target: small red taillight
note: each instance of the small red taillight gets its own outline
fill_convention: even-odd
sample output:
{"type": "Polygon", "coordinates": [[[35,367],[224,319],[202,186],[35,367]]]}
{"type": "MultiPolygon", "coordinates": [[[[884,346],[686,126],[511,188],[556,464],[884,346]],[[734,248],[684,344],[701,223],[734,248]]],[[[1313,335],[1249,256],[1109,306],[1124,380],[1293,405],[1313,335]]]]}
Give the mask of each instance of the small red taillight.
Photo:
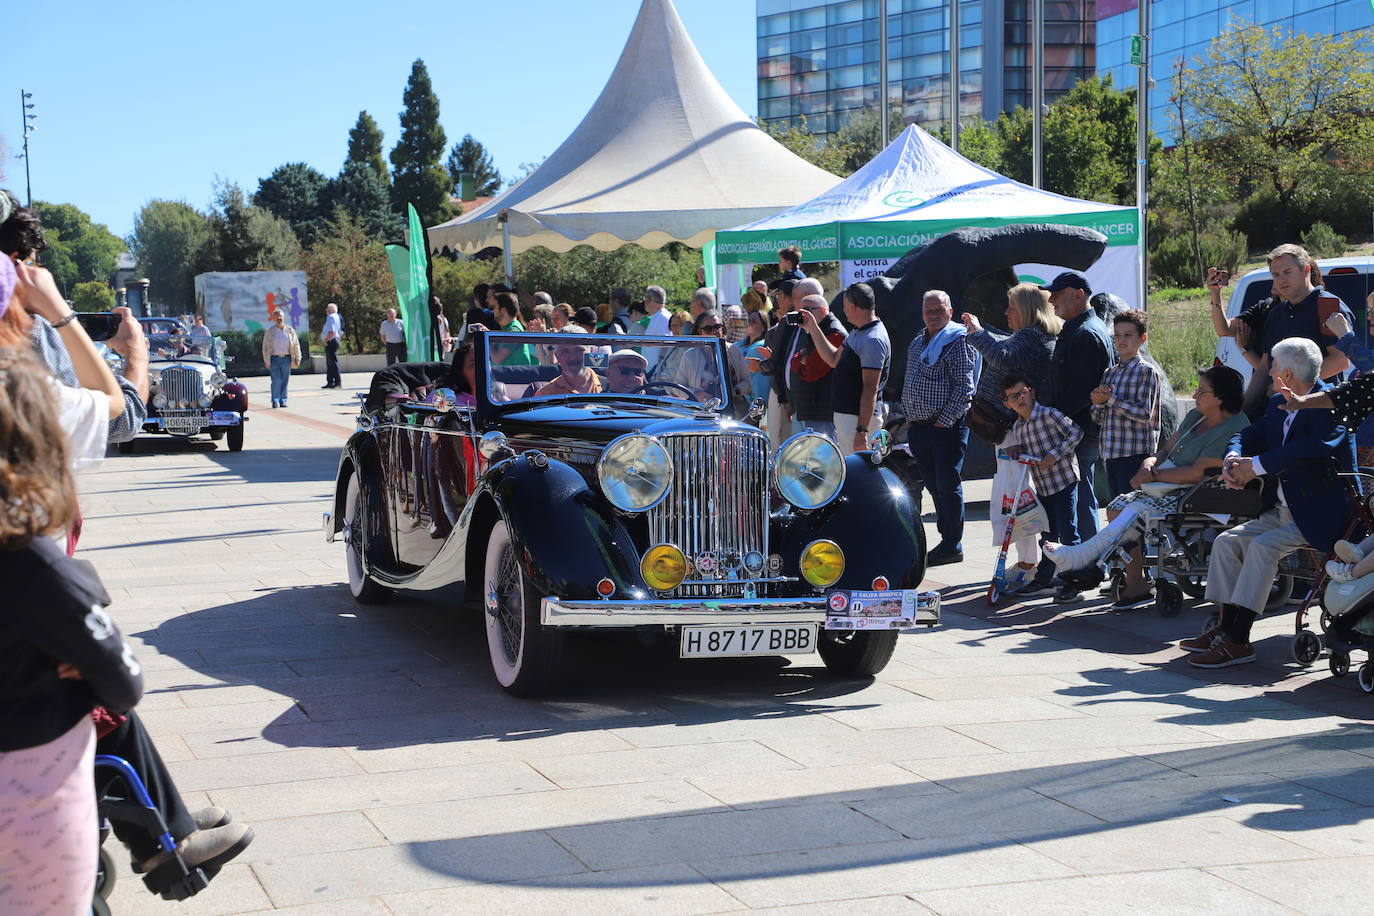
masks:
{"type": "Polygon", "coordinates": [[[889,589],[889,580],[885,577],[879,576],[873,580],[872,586],[873,590],[880,591],[885,591],[889,589]]]}
{"type": "Polygon", "coordinates": [[[1357,269],[1353,267],[1336,267],[1323,272],[1325,276],[1344,275],[1354,275],[1358,273],[1357,269]]]}
{"type": "Polygon", "coordinates": [[[611,596],[615,590],[615,584],[608,578],[603,578],[597,583],[596,588],[598,594],[603,598],[611,596]]]}

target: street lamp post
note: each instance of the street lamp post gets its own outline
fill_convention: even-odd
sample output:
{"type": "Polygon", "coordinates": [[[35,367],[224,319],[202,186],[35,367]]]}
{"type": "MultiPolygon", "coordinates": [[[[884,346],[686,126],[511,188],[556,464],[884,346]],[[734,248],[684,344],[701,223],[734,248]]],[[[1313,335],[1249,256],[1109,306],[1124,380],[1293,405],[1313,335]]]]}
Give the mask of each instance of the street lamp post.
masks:
{"type": "Polygon", "coordinates": [[[956,153],[959,149],[960,123],[960,0],[951,0],[949,38],[951,47],[950,54],[950,77],[951,93],[950,146],[956,153]]]}
{"type": "Polygon", "coordinates": [[[879,118],[881,139],[879,149],[885,148],[889,138],[888,93],[889,89],[888,64],[888,35],[887,0],[879,0],[878,6],[879,24],[878,30],[879,42],[879,118]]]}
{"type": "Polygon", "coordinates": [[[1148,296],[1147,201],[1149,133],[1149,91],[1151,80],[1149,75],[1150,47],[1150,2],[1139,2],[1139,43],[1137,101],[1137,167],[1136,184],[1138,219],[1138,308],[1147,309],[1148,296]]]}
{"type": "Polygon", "coordinates": [[[1031,12],[1030,36],[1031,62],[1032,154],[1032,186],[1039,189],[1043,186],[1043,44],[1044,39],[1043,26],[1043,0],[1030,0],[1031,12]]]}
{"type": "Polygon", "coordinates": [[[25,91],[21,89],[21,110],[23,130],[23,152],[20,157],[25,160],[25,169],[27,206],[32,206],[31,174],[30,169],[29,140],[31,133],[37,129],[33,122],[37,117],[32,111],[36,105],[28,100],[32,98],[32,93],[25,91]]]}

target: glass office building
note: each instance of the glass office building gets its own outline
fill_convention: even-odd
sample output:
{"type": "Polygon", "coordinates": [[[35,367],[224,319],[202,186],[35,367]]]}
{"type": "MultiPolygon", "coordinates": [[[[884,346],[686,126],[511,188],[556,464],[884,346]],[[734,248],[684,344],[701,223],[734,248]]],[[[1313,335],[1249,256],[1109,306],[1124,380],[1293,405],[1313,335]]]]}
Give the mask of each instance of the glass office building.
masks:
{"type": "MultiPolygon", "coordinates": [[[[1205,53],[1208,42],[1234,20],[1311,34],[1334,35],[1374,27],[1374,10],[1368,0],[1154,0],[1150,9],[1152,38],[1150,51],[1151,75],[1157,84],[1150,94],[1150,129],[1167,143],[1171,140],[1173,124],[1169,108],[1172,76],[1177,59],[1190,62],[1205,53]]],[[[1096,60],[1098,74],[1111,76],[1118,87],[1136,86],[1138,69],[1130,65],[1130,44],[1139,27],[1138,0],[1097,0],[1096,60]]]]}
{"type": "MultiPolygon", "coordinates": [[[[757,0],[758,112],[764,124],[784,127],[805,123],[817,135],[831,134],[858,111],[876,109],[879,92],[878,0],[757,0]]],[[[965,0],[961,5],[959,109],[963,120],[995,119],[1001,111],[1030,104],[1029,56],[1030,8],[1028,0],[965,0]]],[[[889,99],[902,105],[905,120],[933,129],[947,123],[950,110],[949,0],[888,0],[889,99]]],[[[1095,70],[1097,0],[1044,0],[1045,38],[1045,99],[1050,103],[1095,70]]]]}

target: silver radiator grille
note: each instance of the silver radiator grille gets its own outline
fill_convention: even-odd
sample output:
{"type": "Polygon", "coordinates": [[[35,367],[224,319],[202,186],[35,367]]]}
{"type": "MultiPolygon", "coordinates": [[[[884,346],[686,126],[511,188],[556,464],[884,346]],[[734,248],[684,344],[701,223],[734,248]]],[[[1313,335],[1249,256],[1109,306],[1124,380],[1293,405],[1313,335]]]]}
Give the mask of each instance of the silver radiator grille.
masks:
{"type": "MultiPolygon", "coordinates": [[[[648,515],[651,542],[675,544],[692,560],[707,552],[714,554],[718,563],[733,555],[736,564],[750,550],[767,555],[768,462],[767,440],[758,436],[711,433],[696,435],[665,435],[661,439],[673,462],[674,471],[670,492],[648,515]]],[[[703,575],[694,562],[686,581],[673,594],[703,597],[731,593],[743,586],[693,585],[693,580],[725,578],[718,569],[703,575]]]]}
{"type": "Polygon", "coordinates": [[[159,380],[159,388],[166,400],[166,405],[170,410],[181,406],[179,402],[186,401],[189,408],[198,408],[200,398],[204,392],[204,385],[201,373],[197,370],[178,367],[170,367],[162,371],[159,380]]]}

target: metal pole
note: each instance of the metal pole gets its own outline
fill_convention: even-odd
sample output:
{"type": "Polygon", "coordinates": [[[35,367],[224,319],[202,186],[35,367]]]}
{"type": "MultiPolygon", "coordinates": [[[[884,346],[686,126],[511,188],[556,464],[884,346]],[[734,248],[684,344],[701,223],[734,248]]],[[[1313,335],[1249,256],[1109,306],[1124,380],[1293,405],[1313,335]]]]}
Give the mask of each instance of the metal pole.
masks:
{"type": "MultiPolygon", "coordinates": [[[[1032,94],[1031,98],[1032,116],[1032,187],[1041,188],[1043,184],[1043,44],[1043,0],[1031,0],[1031,9],[1032,13],[1030,42],[1032,94]]],[[[1148,5],[1148,0],[1142,0],[1142,6],[1148,5]]]]}
{"type": "Polygon", "coordinates": [[[1142,37],[1142,62],[1138,70],[1137,103],[1137,168],[1136,185],[1138,220],[1138,308],[1146,309],[1148,301],[1148,274],[1149,264],[1147,242],[1149,118],[1150,9],[1151,3],[1143,0],[1139,4],[1139,33],[1142,37]]]}
{"type": "Polygon", "coordinates": [[[30,170],[29,141],[32,117],[27,110],[33,106],[25,100],[31,97],[31,94],[21,89],[21,122],[23,129],[23,157],[25,162],[27,207],[32,207],[31,175],[30,170]]]}
{"type": "Polygon", "coordinates": [[[880,147],[885,149],[889,138],[888,93],[888,31],[887,0],[879,0],[879,65],[880,71],[879,90],[879,115],[881,140],[880,147]]]}
{"type": "Polygon", "coordinates": [[[503,241],[503,263],[506,282],[513,289],[515,285],[508,212],[503,209],[498,217],[502,227],[503,241]]]}
{"type": "Polygon", "coordinates": [[[951,93],[950,147],[957,152],[959,148],[960,124],[960,0],[951,0],[950,19],[950,28],[949,32],[951,49],[950,79],[951,93]]]}

